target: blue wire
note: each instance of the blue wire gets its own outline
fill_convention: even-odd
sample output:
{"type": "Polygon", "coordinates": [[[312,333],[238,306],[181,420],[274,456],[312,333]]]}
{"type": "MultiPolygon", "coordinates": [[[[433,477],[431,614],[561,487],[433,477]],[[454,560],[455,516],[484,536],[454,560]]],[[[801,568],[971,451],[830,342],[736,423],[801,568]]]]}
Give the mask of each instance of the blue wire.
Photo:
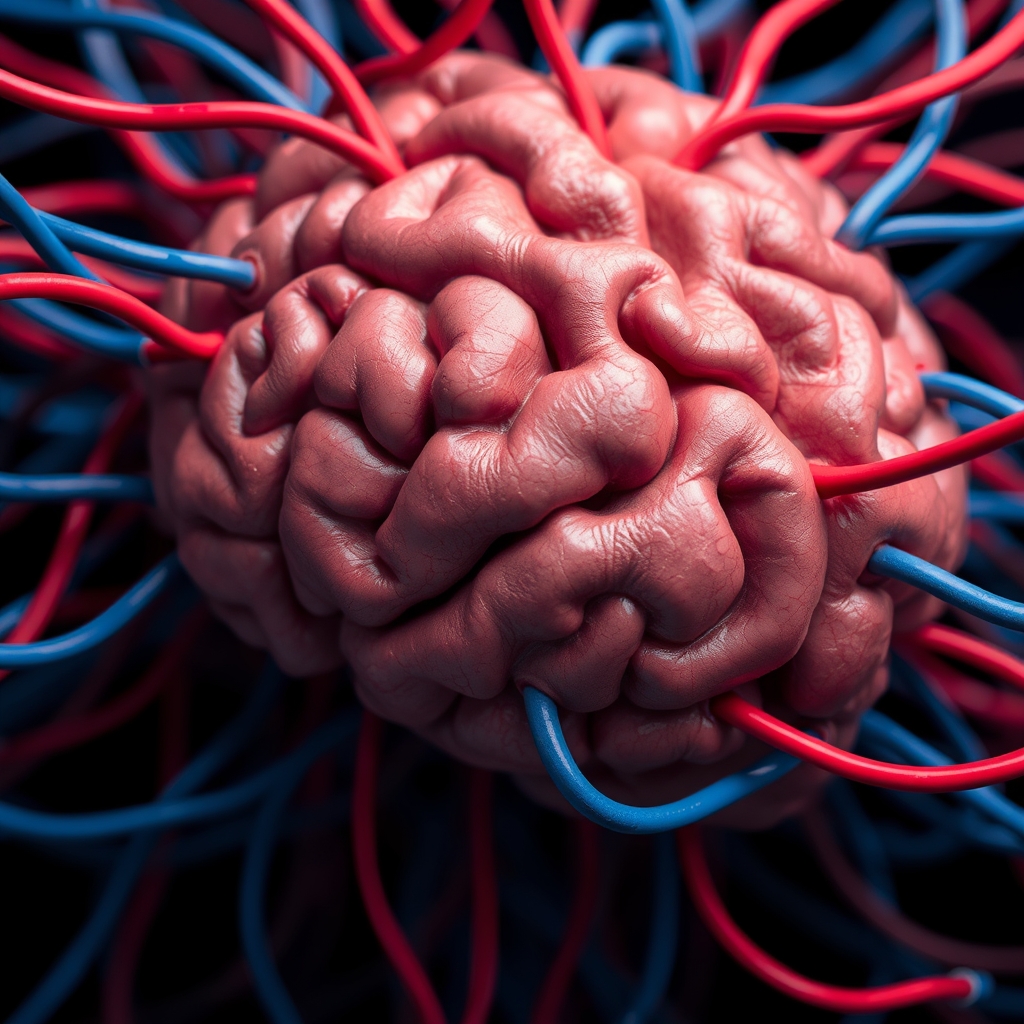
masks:
{"type": "Polygon", "coordinates": [[[912,302],[919,304],[931,294],[937,291],[956,291],[998,260],[1016,244],[1016,237],[964,243],[917,275],[904,281],[909,296],[912,302]]]}
{"type": "Polygon", "coordinates": [[[695,25],[685,0],[650,0],[662,28],[668,60],[671,80],[682,89],[692,92],[703,92],[703,80],[698,41],[695,25]]]}
{"type": "Polygon", "coordinates": [[[177,556],[173,554],[166,557],[108,608],[83,626],[60,636],[32,643],[0,645],[0,668],[23,668],[65,659],[92,648],[108,639],[121,629],[178,579],[181,569],[177,556]]]}
{"type": "Polygon", "coordinates": [[[577,811],[593,821],[614,831],[638,834],[648,834],[667,831],[697,822],[776,781],[799,764],[797,759],[777,752],[769,755],[750,768],[721,779],[705,788],[672,803],[649,807],[637,807],[615,801],[601,793],[583,775],[566,744],[554,701],[533,687],[525,687],[523,694],[532,735],[545,768],[562,795],[577,811]]]}
{"type": "Polygon", "coordinates": [[[935,0],[902,0],[888,10],[854,46],[839,57],[814,70],[766,85],[760,91],[756,103],[799,103],[832,104],[844,99],[891,66],[921,38],[932,23],[935,0]]]}
{"type": "MultiPolygon", "coordinates": [[[[44,1024],[74,989],[98,955],[111,934],[158,837],[156,833],[145,833],[132,839],[112,871],[88,921],[43,980],[8,1019],[6,1024],[44,1024]]],[[[282,678],[273,666],[266,672],[241,713],[166,787],[154,806],[166,802],[179,801],[201,787],[235,758],[270,712],[281,686],[282,678]]]]}
{"type": "MultiPolygon", "coordinates": [[[[170,43],[200,59],[245,94],[256,100],[308,113],[309,108],[284,85],[236,49],[207,32],[184,23],[158,15],[134,11],[106,10],[96,7],[69,6],[50,0],[35,0],[31,3],[22,3],[18,0],[0,0],[0,18],[25,24],[57,26],[62,29],[83,28],[102,28],[115,32],[141,35],[170,43]]],[[[128,83],[119,77],[116,86],[118,92],[128,92],[128,83]]],[[[107,56],[100,70],[108,77],[112,67],[107,56]]],[[[145,102],[145,96],[139,91],[132,102],[145,102]]],[[[87,35],[110,36],[108,32],[87,35]]]]}
{"type": "MultiPolygon", "coordinates": [[[[107,399],[95,392],[86,392],[66,396],[48,401],[35,414],[28,425],[40,434],[80,437],[84,434],[94,434],[98,432],[108,405],[107,399]]],[[[38,384],[36,380],[0,375],[0,418],[9,419],[18,414],[29,394],[35,391],[38,384]]],[[[24,471],[27,467],[19,463],[19,470],[24,471]]]]}
{"type": "Polygon", "coordinates": [[[971,517],[990,519],[1002,522],[1015,524],[1024,523],[1024,496],[997,493],[993,492],[972,490],[970,494],[969,509],[971,517]]]}
{"type": "Polygon", "coordinates": [[[920,379],[929,398],[953,399],[996,417],[1008,416],[1024,410],[1024,401],[1000,389],[964,375],[948,372],[927,372],[920,374],[920,379]]]}
{"type": "Polygon", "coordinates": [[[743,14],[752,10],[751,0],[700,0],[691,7],[691,14],[698,39],[702,41],[712,38],[721,32],[734,20],[743,14]]]}
{"type": "Polygon", "coordinates": [[[580,63],[585,67],[598,67],[607,65],[623,57],[632,57],[661,47],[663,35],[662,27],[658,22],[638,20],[613,22],[602,27],[590,37],[583,49],[580,63]]]}
{"type": "MultiPolygon", "coordinates": [[[[959,101],[959,93],[936,101],[925,108],[901,156],[855,203],[836,235],[837,240],[858,251],[868,244],[887,244],[878,240],[878,233],[886,227],[879,223],[889,209],[918,181],[951,129],[959,101]]],[[[964,57],[967,47],[967,32],[963,0],[935,0],[937,28],[935,70],[939,71],[956,63],[964,57]]]]}
{"type": "Polygon", "coordinates": [[[255,281],[255,266],[249,261],[177,249],[136,241],[88,227],[42,211],[35,211],[41,220],[49,226],[55,237],[75,251],[130,267],[166,275],[211,281],[247,291],[255,281]]]}
{"type": "Polygon", "coordinates": [[[645,1024],[664,1000],[674,968],[677,952],[680,910],[680,885],[675,840],[671,834],[664,833],[656,836],[654,850],[655,866],[652,889],[652,907],[650,928],[643,972],[638,989],[629,1008],[621,1019],[621,1024],[645,1024]]]}
{"type": "Polygon", "coordinates": [[[24,474],[0,472],[0,501],[60,502],[82,499],[109,501],[132,501],[152,504],[154,500],[151,481],[143,477],[109,474],[24,474]]]}
{"type": "MultiPolygon", "coordinates": [[[[283,816],[293,792],[320,753],[316,748],[312,748],[300,759],[296,759],[286,771],[282,771],[260,810],[248,841],[240,882],[239,899],[239,926],[242,943],[258,997],[267,1015],[274,1024],[303,1024],[302,1018],[276,967],[266,934],[264,918],[264,897],[269,869],[283,816]]],[[[359,722],[358,716],[349,714],[334,723],[332,735],[334,744],[339,745],[353,737],[359,722]]]]}
{"type": "Polygon", "coordinates": [[[881,545],[872,556],[867,567],[875,573],[910,584],[954,606],[988,621],[1017,630],[1024,630],[1024,604],[1007,599],[976,586],[922,559],[889,545],[881,545]]]}
{"type": "Polygon", "coordinates": [[[99,281],[99,277],[86,268],[63,244],[12,184],[0,174],[0,215],[22,235],[52,271],[99,281]]]}
{"type": "Polygon", "coordinates": [[[1013,209],[986,213],[929,213],[891,217],[881,223],[871,233],[868,244],[892,247],[913,244],[951,242],[1006,237],[1014,239],[1024,233],[1024,206],[1013,209]]]}

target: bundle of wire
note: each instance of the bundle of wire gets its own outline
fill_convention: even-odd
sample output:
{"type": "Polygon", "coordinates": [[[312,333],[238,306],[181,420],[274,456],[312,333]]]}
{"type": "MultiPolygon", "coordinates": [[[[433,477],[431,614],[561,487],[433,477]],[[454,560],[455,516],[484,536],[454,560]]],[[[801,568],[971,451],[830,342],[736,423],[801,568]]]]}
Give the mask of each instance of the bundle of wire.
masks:
{"type": "MultiPolygon", "coordinates": [[[[1024,223],[1021,130],[1010,113],[1024,53],[1024,4],[995,0],[899,0],[878,10],[833,0],[712,0],[653,0],[649,11],[583,0],[390,6],[385,0],[159,0],[158,4],[0,0],[0,94],[8,104],[0,135],[0,292],[0,529],[7,603],[0,611],[0,842],[4,864],[2,1014],[13,1024],[61,1020],[130,1021],[396,1019],[528,1022],[721,1020],[777,1012],[808,1019],[1024,1020],[1024,941],[1016,925],[1024,880],[1024,810],[1013,798],[1024,769],[1024,464],[1024,365],[990,321],[1012,320],[1024,223]],[[527,672],[510,688],[467,611],[457,622],[471,639],[466,676],[496,674],[528,728],[553,786],[537,803],[502,776],[460,763],[360,706],[410,675],[431,692],[421,634],[385,630],[415,608],[439,609],[459,578],[373,590],[356,612],[342,599],[322,612],[333,652],[343,611],[350,667],[303,656],[320,641],[295,626],[297,661],[280,667],[211,618],[205,601],[244,638],[262,635],[217,589],[215,558],[198,594],[167,536],[165,483],[148,473],[143,380],[162,379],[165,418],[220,350],[242,353],[223,393],[244,391],[245,358],[287,331],[289,302],[341,302],[374,340],[404,316],[423,335],[458,337],[460,318],[495,311],[493,282],[442,251],[437,284],[372,287],[348,269],[342,283],[271,266],[258,244],[234,250],[241,200],[287,210],[297,151],[344,167],[346,254],[361,252],[367,278],[388,285],[371,218],[432,215],[463,188],[487,220],[485,165],[412,156],[380,109],[457,49],[503,54],[502,89],[524,81],[513,62],[552,73],[545,117],[561,102],[600,159],[614,164],[615,140],[592,70],[630,61],[700,98],[701,122],[672,153],[673,174],[699,173],[756,133],[801,151],[793,180],[831,180],[852,204],[834,235],[854,272],[843,300],[879,323],[865,249],[890,250],[908,296],[934,326],[957,373],[919,362],[909,384],[963,432],[918,450],[907,443],[881,458],[784,462],[785,448],[758,447],[759,467],[853,519],[862,496],[970,463],[970,547],[957,574],[905,549],[895,528],[853,577],[898,582],[944,617],[895,636],[871,702],[844,741],[823,721],[756,705],[749,684],[785,659],[702,696],[699,715],[743,749],[672,802],[614,800],[576,764],[580,727],[527,672]],[[698,823],[767,802],[776,782],[803,774],[814,797],[758,835],[698,823]],[[236,297],[212,329],[194,307],[236,297]],[[280,161],[281,205],[268,199],[273,161],[280,161]],[[209,242],[224,223],[236,234],[227,246],[209,242]],[[411,193],[386,192],[419,173],[411,193]],[[440,186],[422,169],[448,166],[440,186]]],[[[337,401],[365,419],[408,400],[357,371],[392,355],[350,352],[352,396],[337,401]]],[[[298,537],[312,520],[347,543],[326,509],[289,482],[282,514],[298,537]]],[[[478,539],[454,511],[455,545],[500,554],[551,510],[478,539]]],[[[651,472],[610,469],[586,497],[646,484],[676,451],[673,433],[651,472]]],[[[319,607],[317,545],[299,555],[285,550],[307,607],[319,607]]],[[[254,494],[269,492],[260,467],[291,441],[251,456],[254,494]]],[[[650,261],[626,292],[657,291],[665,279],[650,261]]],[[[716,431],[714,387],[692,443],[716,431]]],[[[528,203],[573,203],[572,180],[557,198],[524,189],[528,203]]],[[[680,388],[670,356],[650,345],[644,352],[680,388]]],[[[251,555],[254,601],[274,577],[251,555]]],[[[733,385],[754,366],[718,368],[711,378],[733,385]]],[[[548,336],[533,355],[550,370],[559,346],[548,336]]],[[[299,214],[281,214],[274,229],[294,239],[299,214]]],[[[753,656],[773,657],[768,633],[752,640],[753,656]]],[[[247,526],[262,510],[241,502],[234,517],[247,526]]],[[[610,262],[599,287],[618,288],[610,262]]],[[[366,463],[388,457],[367,441],[366,463]]],[[[750,401],[750,423],[770,422],[750,401]]]]}

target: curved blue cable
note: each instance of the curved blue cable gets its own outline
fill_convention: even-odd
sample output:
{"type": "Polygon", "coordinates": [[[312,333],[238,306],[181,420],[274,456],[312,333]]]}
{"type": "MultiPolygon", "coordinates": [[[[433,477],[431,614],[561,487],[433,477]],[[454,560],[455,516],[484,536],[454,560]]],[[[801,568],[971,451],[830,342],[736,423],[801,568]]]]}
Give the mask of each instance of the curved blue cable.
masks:
{"type": "Polygon", "coordinates": [[[0,472],[0,501],[60,502],[82,499],[108,501],[132,501],[153,504],[152,484],[148,478],[113,474],[24,474],[0,472]]]}
{"type": "Polygon", "coordinates": [[[996,239],[963,243],[914,277],[905,279],[904,283],[911,301],[918,305],[931,294],[937,291],[956,291],[998,260],[1016,244],[1015,236],[996,239]]]}
{"type": "Polygon", "coordinates": [[[621,1024],[646,1024],[664,1000],[674,968],[677,952],[680,910],[680,882],[675,840],[671,834],[664,833],[655,837],[651,919],[643,971],[638,989],[628,1009],[621,1019],[621,1024]]]}
{"type": "Polygon", "coordinates": [[[67,248],[33,208],[4,176],[0,174],[0,216],[19,232],[52,271],[97,281],[102,280],[82,264],[67,248]]]}
{"type": "Polygon", "coordinates": [[[42,211],[35,211],[58,239],[72,250],[126,266],[165,275],[212,281],[242,290],[249,290],[255,281],[255,266],[249,261],[166,247],[138,241],[88,227],[42,211]]]}
{"type": "Polygon", "coordinates": [[[872,231],[867,244],[891,247],[914,244],[954,242],[984,238],[1016,238],[1024,233],[1024,206],[1008,210],[982,213],[931,213],[895,216],[885,220],[872,231]]]}
{"type": "Polygon", "coordinates": [[[0,668],[13,669],[45,664],[67,658],[94,647],[108,639],[121,629],[178,579],[182,571],[176,555],[172,553],[161,561],[109,607],[89,622],[78,628],[60,636],[32,643],[0,645],[0,668]]]}
{"type": "Polygon", "coordinates": [[[711,38],[723,31],[733,21],[744,13],[752,10],[751,0],[698,0],[690,9],[697,37],[701,41],[711,38]]]}
{"type": "Polygon", "coordinates": [[[1024,523],[1024,496],[993,492],[972,490],[969,497],[969,510],[971,517],[989,519],[1009,523],[1024,523]]]}
{"type": "Polygon", "coordinates": [[[523,696],[532,735],[545,768],[562,795],[577,811],[596,823],[614,831],[637,834],[649,834],[667,831],[695,823],[776,781],[799,764],[796,759],[777,752],[769,755],[749,768],[722,779],[680,800],[657,806],[641,807],[624,804],[605,796],[586,779],[573,757],[564,738],[556,706],[551,699],[532,687],[524,687],[523,696]]]}
{"type": "Polygon", "coordinates": [[[932,23],[935,0],[901,0],[891,7],[851,49],[828,63],[811,71],[767,84],[760,90],[756,103],[797,103],[832,104],[846,98],[862,85],[886,71],[922,37],[932,23]]]}
{"type": "Polygon", "coordinates": [[[661,46],[663,35],[661,25],[652,21],[635,20],[609,23],[598,30],[586,42],[581,55],[581,64],[585,67],[598,67],[610,64],[620,58],[636,56],[661,46]]]}
{"type": "MultiPolygon", "coordinates": [[[[44,1024],[73,990],[99,954],[113,930],[157,839],[157,833],[146,833],[133,838],[117,862],[87,922],[43,980],[8,1019],[6,1024],[44,1024]]],[[[272,665],[262,678],[243,710],[165,789],[156,802],[179,800],[202,786],[236,757],[271,710],[282,682],[280,674],[272,665]]]]}
{"type": "Polygon", "coordinates": [[[1024,630],[1024,604],[1001,597],[974,585],[922,559],[889,545],[883,545],[872,555],[867,567],[877,574],[906,582],[954,606],[988,621],[1017,630],[1024,630]]]}
{"type": "MultiPolygon", "coordinates": [[[[933,747],[881,713],[872,709],[864,713],[861,724],[861,731],[865,739],[898,755],[909,763],[936,766],[948,765],[955,763],[933,747]]],[[[950,794],[958,801],[973,807],[1008,828],[1024,838],[1024,808],[1015,804],[993,787],[984,787],[950,794]]]]}
{"type": "Polygon", "coordinates": [[[682,89],[692,92],[703,92],[703,80],[698,41],[695,25],[685,0],[650,0],[662,28],[662,34],[668,59],[671,80],[682,89]]]}
{"type": "MultiPolygon", "coordinates": [[[[99,28],[121,33],[142,35],[172,44],[200,59],[243,93],[256,100],[308,113],[309,108],[285,86],[239,51],[204,30],[163,16],[137,11],[106,10],[96,7],[69,6],[52,0],[35,0],[27,4],[14,0],[0,0],[0,18],[25,24],[56,26],[62,29],[83,28],[99,28]]],[[[119,79],[117,92],[127,92],[127,82],[119,79]]],[[[108,76],[112,67],[106,55],[103,69],[108,76]]],[[[144,96],[139,92],[135,102],[145,102],[144,96]]]]}
{"type": "Polygon", "coordinates": [[[926,372],[919,375],[928,398],[942,398],[955,400],[996,417],[1008,416],[1024,410],[1024,401],[1002,390],[967,376],[949,372],[926,372]]]}
{"type": "MultiPolygon", "coordinates": [[[[939,99],[925,108],[901,156],[856,202],[836,234],[836,239],[855,251],[869,244],[886,244],[877,242],[879,223],[889,209],[918,181],[951,129],[959,101],[959,93],[939,99]]],[[[963,0],[936,0],[936,71],[949,67],[963,58],[967,49],[967,31],[963,0]]]]}
{"type": "MultiPolygon", "coordinates": [[[[69,394],[69,395],[47,401],[35,414],[28,425],[40,434],[79,437],[83,434],[98,432],[107,408],[107,401],[99,393],[69,394]]],[[[36,384],[32,381],[0,375],[0,418],[7,419],[17,415],[27,397],[35,388],[36,384]]],[[[51,466],[38,471],[51,471],[58,467],[51,466]]],[[[19,462],[19,471],[26,472],[26,467],[19,462]]]]}
{"type": "Polygon", "coordinates": [[[106,357],[140,364],[143,335],[129,329],[110,326],[77,313],[57,303],[45,299],[27,298],[10,300],[10,304],[31,319],[55,331],[71,342],[92,352],[106,357]]]}
{"type": "MultiPolygon", "coordinates": [[[[286,771],[282,771],[260,810],[248,840],[240,881],[238,911],[241,940],[258,997],[273,1024],[303,1024],[303,1020],[278,971],[267,939],[264,918],[264,896],[268,874],[282,819],[293,792],[320,753],[312,748],[301,758],[297,758],[286,771]]],[[[359,720],[357,716],[347,715],[335,724],[335,741],[338,745],[354,736],[359,720]]]]}

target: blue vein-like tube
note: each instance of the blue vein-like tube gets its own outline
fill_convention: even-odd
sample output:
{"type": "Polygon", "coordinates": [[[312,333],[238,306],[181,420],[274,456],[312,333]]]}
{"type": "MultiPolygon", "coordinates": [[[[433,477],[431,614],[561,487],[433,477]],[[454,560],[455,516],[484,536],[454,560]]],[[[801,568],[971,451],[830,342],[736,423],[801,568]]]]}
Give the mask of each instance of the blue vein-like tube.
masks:
{"type": "Polygon", "coordinates": [[[674,802],[652,807],[641,807],[624,804],[605,796],[588,781],[575,761],[564,738],[556,706],[551,699],[532,687],[524,687],[523,695],[532,735],[545,768],[561,793],[576,810],[598,824],[615,831],[636,834],[649,834],[673,830],[699,821],[772,783],[797,766],[799,760],[778,752],[769,755],[751,767],[719,780],[699,791],[674,802]]]}

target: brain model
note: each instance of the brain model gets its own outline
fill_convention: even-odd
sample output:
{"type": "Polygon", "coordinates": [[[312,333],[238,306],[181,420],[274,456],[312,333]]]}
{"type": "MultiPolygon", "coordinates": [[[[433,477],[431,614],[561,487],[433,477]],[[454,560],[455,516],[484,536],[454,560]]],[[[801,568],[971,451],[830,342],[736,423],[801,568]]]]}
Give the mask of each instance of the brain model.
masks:
{"type": "MultiPolygon", "coordinates": [[[[677,797],[759,755],[707,711],[708,698],[733,687],[784,716],[809,716],[832,742],[851,743],[858,716],[884,689],[890,634],[935,616],[934,600],[865,572],[872,550],[887,541],[950,569],[963,556],[965,480],[961,468],[894,487],[821,502],[813,487],[808,461],[856,465],[932,445],[956,433],[941,409],[926,403],[917,372],[941,367],[940,349],[881,262],[830,241],[846,211],[839,195],[755,137],[733,145],[699,174],[678,169],[669,161],[715,107],[639,70],[607,69],[588,73],[608,123],[614,160],[600,157],[549,80],[492,57],[456,53],[375,99],[410,169],[376,189],[339,159],[301,140],[286,141],[268,159],[255,196],[221,206],[196,248],[253,260],[258,283],[244,295],[207,283],[177,284],[164,308],[191,328],[229,331],[211,366],[167,365],[151,370],[153,460],[160,505],[188,570],[225,621],[296,674],[349,664],[363,704],[473,764],[514,773],[538,799],[554,800],[529,734],[519,688],[536,685],[559,703],[568,742],[590,777],[610,795],[646,804],[677,797]]],[[[730,814],[735,822],[758,825],[791,808],[816,782],[807,767],[730,814]]]]}

